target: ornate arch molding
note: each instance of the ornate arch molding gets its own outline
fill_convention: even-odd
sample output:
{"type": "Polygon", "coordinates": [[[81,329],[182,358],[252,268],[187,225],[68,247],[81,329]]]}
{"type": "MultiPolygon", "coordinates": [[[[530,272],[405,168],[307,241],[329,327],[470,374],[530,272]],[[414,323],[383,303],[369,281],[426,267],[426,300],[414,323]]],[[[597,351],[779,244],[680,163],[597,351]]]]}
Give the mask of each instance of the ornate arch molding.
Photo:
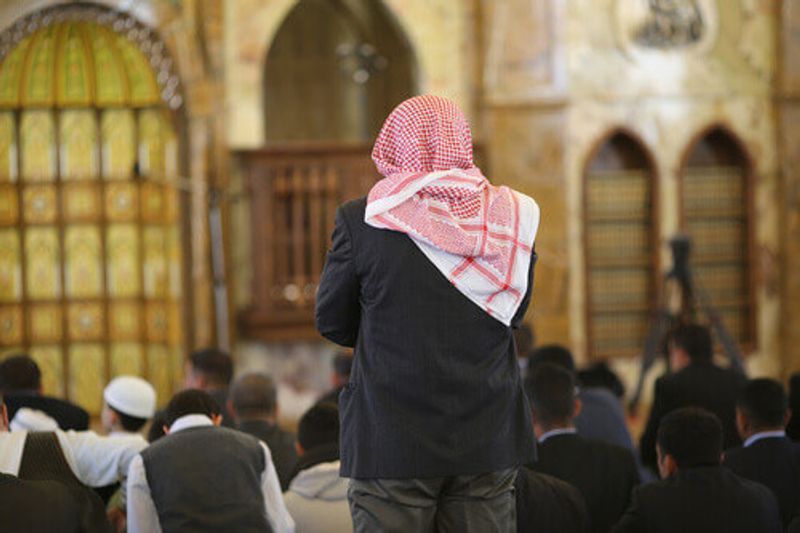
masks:
{"type": "Polygon", "coordinates": [[[149,62],[159,85],[161,99],[168,108],[175,111],[183,106],[184,98],[175,62],[169,52],[168,48],[157,32],[128,14],[105,6],[87,3],[67,4],[58,4],[49,6],[19,18],[15,22],[0,33],[0,63],[24,39],[39,29],[55,23],[69,21],[90,21],[105,26],[136,44],[139,49],[149,62]]]}

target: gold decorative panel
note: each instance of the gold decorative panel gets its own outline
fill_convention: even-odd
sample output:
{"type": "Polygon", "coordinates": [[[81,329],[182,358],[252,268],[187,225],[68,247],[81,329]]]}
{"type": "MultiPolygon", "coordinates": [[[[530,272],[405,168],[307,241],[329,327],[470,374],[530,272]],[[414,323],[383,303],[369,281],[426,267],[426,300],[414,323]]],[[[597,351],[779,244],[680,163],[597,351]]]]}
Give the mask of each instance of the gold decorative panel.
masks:
{"type": "Polygon", "coordinates": [[[141,290],[140,277],[139,232],[137,226],[125,224],[112,224],[107,229],[107,256],[106,261],[108,289],[109,294],[114,297],[127,297],[138,296],[141,290]]]}
{"type": "Polygon", "coordinates": [[[87,109],[83,110],[65,110],[60,115],[60,134],[59,138],[60,160],[61,167],[60,174],[61,179],[67,180],[76,179],[92,179],[97,177],[97,154],[98,146],[97,139],[96,120],[93,110],[87,109]]]}
{"type": "Polygon", "coordinates": [[[182,353],[182,303],[180,299],[182,248],[180,226],[181,194],[164,183],[164,176],[178,177],[178,140],[173,129],[173,118],[163,102],[175,110],[182,102],[172,61],[152,30],[121,13],[79,3],[36,11],[6,31],[0,40],[0,174],[0,355],[13,350],[31,353],[42,369],[45,393],[68,397],[98,415],[102,403],[101,392],[110,375],[135,374],[151,378],[164,399],[170,397],[172,381],[171,356],[182,353]]]}
{"type": "Polygon", "coordinates": [[[110,338],[114,341],[130,341],[140,339],[142,332],[140,318],[140,306],[138,302],[130,302],[116,301],[110,304],[110,338]]]}
{"type": "Polygon", "coordinates": [[[64,396],[64,383],[62,378],[64,375],[62,346],[56,345],[34,345],[29,350],[29,354],[37,363],[41,370],[44,393],[49,395],[60,396],[64,396]]]}
{"type": "Polygon", "coordinates": [[[0,229],[0,302],[8,302],[19,301],[22,296],[22,264],[20,250],[19,235],[14,229],[0,229]]]}
{"type": "Polygon", "coordinates": [[[52,111],[40,110],[30,110],[22,113],[21,128],[22,178],[26,181],[53,181],[56,176],[56,153],[54,120],[52,111]]]}
{"type": "Polygon", "coordinates": [[[106,217],[111,222],[135,222],[138,215],[138,189],[136,184],[120,181],[107,184],[105,190],[106,197],[105,202],[106,217]]]}
{"type": "Polygon", "coordinates": [[[145,226],[144,231],[144,295],[148,298],[156,298],[167,296],[166,285],[167,281],[166,260],[166,252],[164,228],[157,226],[145,226]]]}
{"type": "Polygon", "coordinates": [[[59,342],[63,339],[62,307],[57,304],[35,304],[29,306],[28,313],[28,320],[30,331],[29,335],[32,341],[37,344],[59,342]]]}
{"type": "Polygon", "coordinates": [[[74,222],[80,223],[85,222],[100,222],[102,215],[100,199],[100,191],[98,187],[93,184],[69,183],[63,186],[63,205],[64,203],[63,215],[64,221],[69,223],[74,222]]]}
{"type": "Polygon", "coordinates": [[[49,185],[37,185],[23,187],[23,207],[24,219],[26,223],[35,224],[51,224],[55,222],[58,216],[55,186],[49,185]]]}
{"type": "Polygon", "coordinates": [[[168,335],[168,319],[166,307],[163,303],[156,301],[154,302],[148,302],[146,306],[146,337],[149,342],[157,343],[166,342],[168,335]]]}
{"type": "Polygon", "coordinates": [[[26,283],[27,297],[33,300],[52,299],[60,297],[61,293],[61,284],[60,271],[61,257],[57,229],[53,227],[31,227],[25,231],[26,283]]]}
{"type": "Polygon", "coordinates": [[[169,354],[167,348],[161,345],[153,344],[148,346],[147,354],[148,368],[148,378],[157,392],[157,400],[159,405],[163,405],[169,400],[171,393],[171,376],[169,354]]]}
{"type": "Polygon", "coordinates": [[[15,186],[5,185],[0,185],[0,226],[10,226],[16,224],[19,216],[17,189],[15,186]]]}
{"type": "Polygon", "coordinates": [[[69,350],[69,397],[89,411],[93,415],[98,415],[102,407],[102,392],[107,380],[106,376],[105,351],[102,344],[94,343],[88,344],[71,344],[69,350]]]}
{"type": "Polygon", "coordinates": [[[103,340],[105,327],[104,316],[102,304],[98,303],[74,303],[68,305],[68,329],[70,341],[80,341],[103,340]]]}
{"type": "Polygon", "coordinates": [[[65,260],[64,269],[67,297],[74,298],[98,297],[102,295],[103,289],[102,259],[100,230],[99,226],[83,225],[68,226],[65,231],[65,260]]]}
{"type": "Polygon", "coordinates": [[[136,159],[135,124],[133,111],[129,109],[109,109],[102,112],[101,122],[103,145],[103,176],[108,179],[129,179],[133,174],[133,170],[136,159]]]}
{"type": "Polygon", "coordinates": [[[8,345],[12,345],[21,344],[23,339],[23,331],[22,310],[20,306],[0,306],[0,343],[8,345]]]}
{"type": "Polygon", "coordinates": [[[111,376],[132,375],[141,376],[143,373],[143,348],[140,343],[132,342],[124,343],[111,343],[111,376]]]}
{"type": "Polygon", "coordinates": [[[13,114],[9,112],[0,112],[0,182],[7,181],[12,182],[16,181],[17,175],[17,152],[16,141],[15,122],[13,114]]]}

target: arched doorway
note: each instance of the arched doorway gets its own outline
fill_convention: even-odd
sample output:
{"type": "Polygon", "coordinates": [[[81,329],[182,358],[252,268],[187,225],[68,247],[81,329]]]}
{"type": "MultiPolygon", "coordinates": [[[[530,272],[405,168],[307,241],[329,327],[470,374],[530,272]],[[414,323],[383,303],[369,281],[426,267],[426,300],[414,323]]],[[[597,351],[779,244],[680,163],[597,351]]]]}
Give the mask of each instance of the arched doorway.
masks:
{"type": "Polygon", "coordinates": [[[752,264],[752,224],[751,209],[752,201],[751,182],[752,166],[738,139],[722,127],[712,127],[697,137],[688,149],[681,177],[682,230],[693,240],[691,261],[695,284],[700,293],[708,298],[720,314],[725,325],[742,348],[746,350],[753,347],[755,339],[754,331],[755,303],[752,264]]]}
{"type": "Polygon", "coordinates": [[[301,0],[288,15],[278,31],[266,59],[264,77],[265,138],[267,142],[296,141],[367,141],[373,139],[391,109],[416,91],[415,61],[408,42],[382,2],[375,0],[301,0]]]}
{"type": "Polygon", "coordinates": [[[642,352],[655,300],[657,252],[655,205],[655,172],[651,156],[641,142],[627,131],[617,131],[608,136],[598,147],[586,166],[584,196],[584,232],[587,299],[586,314],[588,334],[588,353],[591,358],[603,358],[638,355],[642,352]]]}
{"type": "Polygon", "coordinates": [[[182,257],[179,194],[173,186],[180,173],[180,144],[176,131],[176,111],[182,104],[179,82],[164,45],[153,31],[128,16],[99,6],[83,4],[50,8],[23,18],[0,36],[0,352],[27,351],[42,367],[46,393],[66,396],[96,414],[100,412],[102,388],[112,375],[143,374],[154,384],[163,403],[172,392],[173,365],[182,359],[182,257]]]}

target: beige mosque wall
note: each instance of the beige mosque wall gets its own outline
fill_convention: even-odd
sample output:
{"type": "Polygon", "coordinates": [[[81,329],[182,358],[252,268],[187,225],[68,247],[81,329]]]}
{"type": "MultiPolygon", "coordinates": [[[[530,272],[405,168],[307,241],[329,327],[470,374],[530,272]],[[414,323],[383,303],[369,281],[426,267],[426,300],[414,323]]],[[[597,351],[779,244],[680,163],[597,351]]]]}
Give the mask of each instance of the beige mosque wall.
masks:
{"type": "Polygon", "coordinates": [[[800,59],[800,0],[785,0],[780,14],[779,69],[777,100],[779,119],[778,137],[782,163],[781,204],[783,214],[781,239],[784,247],[782,266],[782,291],[784,306],[781,321],[786,364],[785,373],[800,371],[800,59]]]}
{"type": "MultiPolygon", "coordinates": [[[[537,244],[539,255],[533,308],[529,313],[541,342],[569,342],[579,358],[586,358],[586,336],[583,233],[583,184],[586,159],[608,133],[622,127],[640,137],[655,160],[658,192],[659,241],[662,272],[672,265],[666,241],[679,229],[679,173],[685,156],[696,136],[713,125],[721,125],[739,138],[755,164],[755,244],[757,345],[747,358],[752,375],[780,375],[784,365],[781,337],[781,194],[773,86],[778,3],[770,1],[698,2],[710,17],[707,37],[688,49],[664,50],[641,48],[630,35],[636,14],[634,2],[626,0],[578,0],[531,3],[520,0],[508,0],[494,6],[495,17],[486,19],[485,109],[494,178],[532,194],[542,206],[543,219],[537,244]],[[524,28],[548,28],[547,39],[538,39],[524,28]],[[492,39],[493,32],[518,43],[492,39]],[[502,18],[504,8],[519,15],[502,18]],[[531,20],[551,20],[551,27],[541,21],[538,27],[531,20]]],[[[639,361],[622,359],[613,363],[630,384],[635,379],[639,361]]],[[[790,273],[787,283],[798,284],[790,273]]]]}
{"type": "MultiPolygon", "coordinates": [[[[282,23],[298,0],[228,0],[224,2],[225,16],[225,106],[227,118],[227,139],[231,150],[259,147],[264,143],[263,79],[265,62],[271,43],[282,23]]],[[[473,110],[473,93],[472,78],[474,55],[468,53],[474,45],[471,41],[474,37],[472,3],[460,0],[386,0],[386,4],[407,37],[417,56],[419,92],[439,94],[453,99],[469,110],[473,110]]]]}

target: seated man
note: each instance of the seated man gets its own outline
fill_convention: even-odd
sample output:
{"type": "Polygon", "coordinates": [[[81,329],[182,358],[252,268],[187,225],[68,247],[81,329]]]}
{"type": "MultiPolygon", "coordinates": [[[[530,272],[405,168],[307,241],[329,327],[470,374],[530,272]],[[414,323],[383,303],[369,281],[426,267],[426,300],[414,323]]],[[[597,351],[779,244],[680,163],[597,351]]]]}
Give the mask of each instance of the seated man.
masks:
{"type": "MultiPolygon", "coordinates": [[[[142,449],[147,446],[147,442],[140,432],[149,419],[154,415],[156,404],[156,392],[150,383],[138,377],[132,376],[119,376],[111,381],[103,391],[104,403],[101,413],[101,421],[105,432],[111,437],[127,437],[140,441],[142,449]]],[[[119,487],[119,482],[96,490],[103,500],[107,505],[119,487]]]]}
{"type": "MultiPolygon", "coordinates": [[[[597,440],[624,447],[633,451],[633,442],[626,424],[623,408],[619,399],[609,389],[598,387],[586,387],[580,386],[578,393],[578,398],[581,403],[581,409],[574,419],[575,427],[579,435],[585,438],[597,440]]],[[[577,379],[576,367],[571,352],[565,347],[558,345],[545,345],[534,351],[531,357],[529,372],[542,363],[549,363],[560,366],[568,371],[577,379]]]]}
{"type": "Polygon", "coordinates": [[[782,530],[777,505],[774,497],[766,487],[739,477],[720,465],[723,438],[721,423],[715,415],[703,409],[690,407],[676,410],[665,416],[661,422],[657,436],[658,469],[663,480],[638,487],[634,492],[631,505],[614,530],[615,533],[639,532],[646,533],[704,533],[715,531],[730,533],[778,533],[782,530]]]}
{"type": "Polygon", "coordinates": [[[744,376],[729,369],[722,368],[713,364],[713,343],[710,331],[707,327],[699,325],[684,325],[672,332],[668,339],[670,369],[672,374],[661,377],[656,381],[652,408],[640,444],[640,451],[643,464],[651,468],[656,466],[655,446],[657,430],[661,420],[666,414],[678,408],[692,406],[704,408],[715,414],[721,421],[723,428],[723,444],[725,448],[736,446],[741,443],[735,426],[735,406],[738,395],[746,380],[744,376]]]}
{"type": "Polygon", "coordinates": [[[574,417],[580,412],[581,402],[576,396],[576,389],[573,375],[561,367],[547,363],[535,365],[526,385],[533,418],[534,430],[538,443],[538,459],[528,466],[536,471],[551,475],[572,485],[580,491],[587,505],[591,531],[606,532],[620,517],[628,505],[631,491],[638,483],[639,479],[634,458],[630,450],[600,441],[585,439],[577,434],[574,424],[574,417]]]}
{"type": "Polygon", "coordinates": [[[229,410],[233,415],[238,430],[252,435],[266,443],[272,454],[272,458],[282,490],[286,490],[297,462],[297,455],[295,447],[295,438],[293,434],[279,427],[277,420],[278,415],[277,392],[274,381],[268,375],[253,373],[242,376],[236,380],[229,394],[229,410]]]}
{"type": "Polygon", "coordinates": [[[220,426],[221,422],[220,408],[208,393],[193,388],[176,394],[167,406],[165,436],[152,444],[133,460],[128,474],[127,526],[130,533],[193,531],[271,531],[278,533],[294,531],[294,524],[285,507],[270,451],[264,443],[249,435],[220,426]]]}
{"type": "Polygon", "coordinates": [[[746,385],[739,398],[736,411],[736,419],[739,433],[744,442],[743,446],[726,451],[723,464],[739,476],[762,484],[771,489],[777,500],[784,528],[788,526],[794,517],[798,515],[798,505],[800,505],[800,444],[791,441],[783,431],[789,416],[787,405],[787,398],[781,383],[771,379],[762,378],[752,380],[746,385]]]}
{"type": "Polygon", "coordinates": [[[89,429],[89,415],[84,409],[68,401],[53,397],[43,395],[42,391],[41,372],[37,364],[30,356],[22,354],[7,358],[0,363],[0,392],[4,395],[10,421],[14,418],[19,408],[27,408],[43,412],[56,421],[59,427],[64,430],[72,429],[80,431],[89,429]]]}
{"type": "MultiPolygon", "coordinates": [[[[5,405],[0,405],[0,472],[15,476],[22,480],[39,481],[57,481],[67,487],[80,506],[80,518],[82,530],[91,531],[104,531],[107,527],[104,507],[98,496],[86,487],[100,487],[124,480],[128,467],[135,456],[147,444],[140,439],[102,437],[92,432],[60,431],[46,432],[8,431],[8,420],[5,405]]],[[[41,507],[34,512],[42,512],[41,507]]]]}
{"type": "Polygon", "coordinates": [[[297,467],[298,472],[292,481],[289,490],[285,495],[286,506],[295,520],[298,533],[348,533],[354,531],[347,498],[348,480],[339,476],[339,415],[335,403],[320,403],[311,408],[299,421],[297,449],[300,460],[297,467]]]}
{"type": "MultiPolygon", "coordinates": [[[[230,355],[223,351],[216,348],[207,348],[192,352],[186,361],[184,371],[184,389],[198,389],[207,392],[216,402],[220,406],[222,419],[222,426],[231,428],[235,425],[232,414],[228,410],[228,388],[233,375],[233,361],[230,355]]],[[[165,410],[159,410],[154,416],[147,438],[151,443],[163,436],[162,429],[165,425],[165,410]]]]}

